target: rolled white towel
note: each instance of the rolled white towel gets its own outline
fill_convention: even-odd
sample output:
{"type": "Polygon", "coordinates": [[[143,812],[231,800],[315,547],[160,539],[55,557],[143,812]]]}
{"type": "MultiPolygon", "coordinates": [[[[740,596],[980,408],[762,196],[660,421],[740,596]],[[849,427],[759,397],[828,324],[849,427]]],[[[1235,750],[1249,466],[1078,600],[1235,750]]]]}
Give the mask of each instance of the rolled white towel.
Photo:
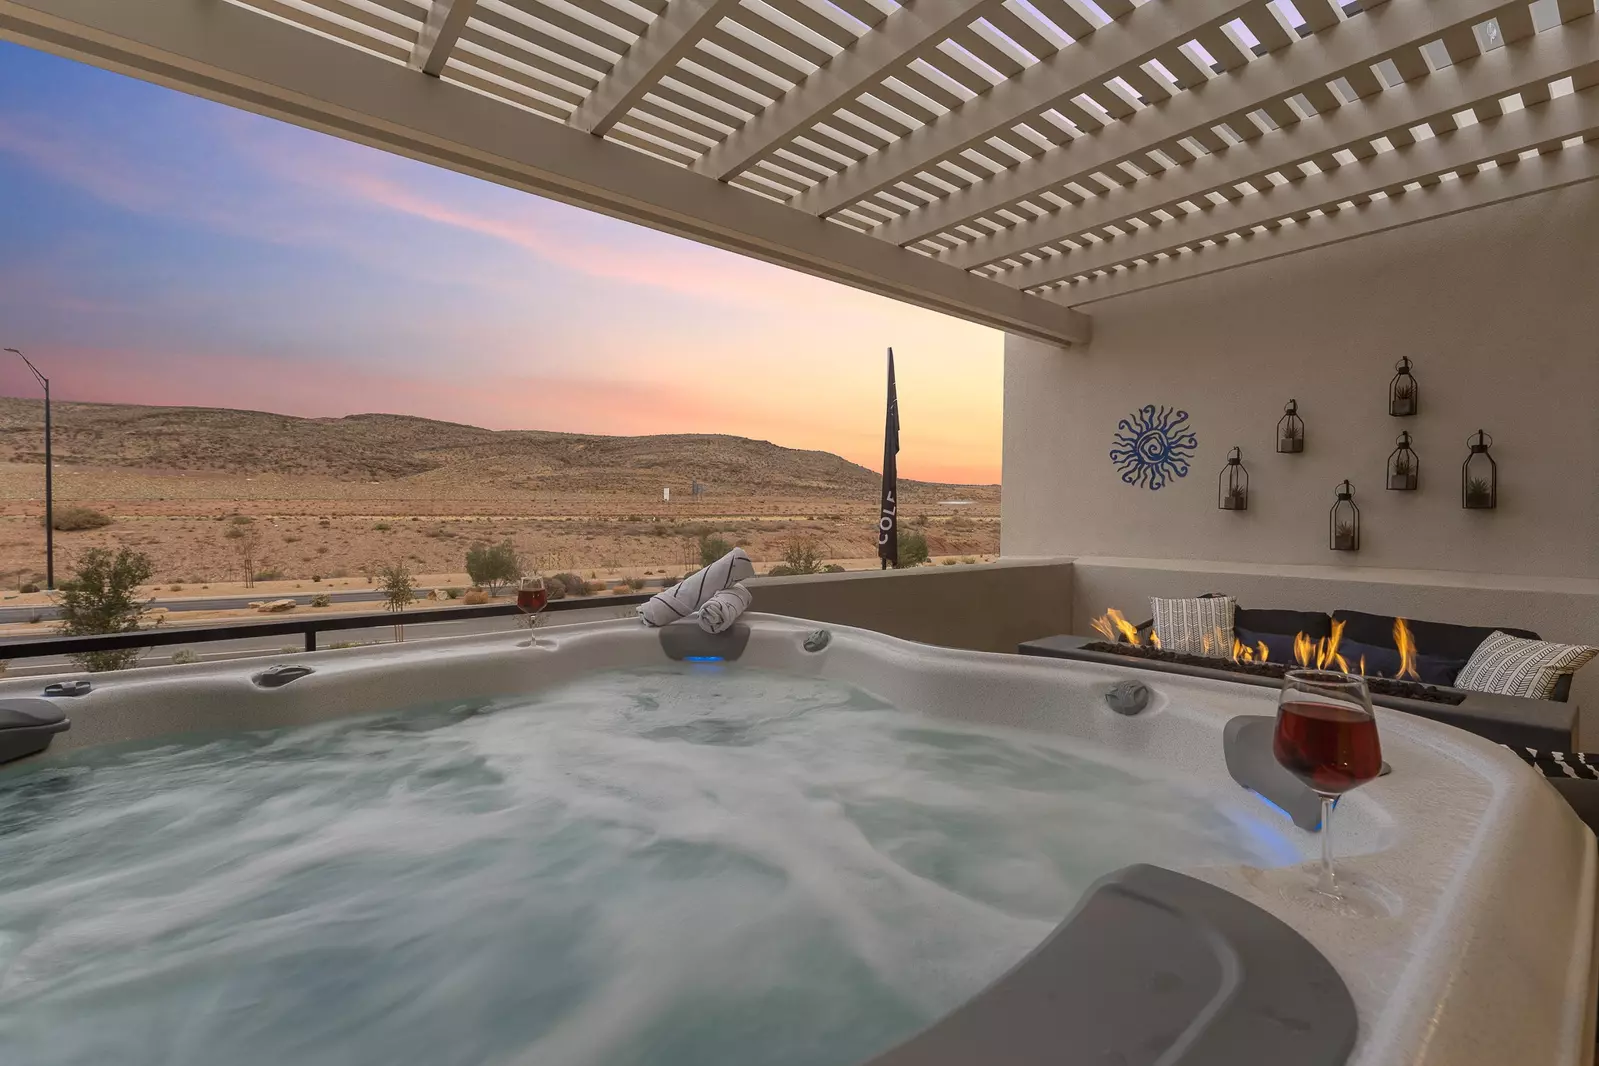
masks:
{"type": "Polygon", "coordinates": [[[652,626],[663,626],[692,614],[718,593],[754,575],[754,567],[746,553],[740,547],[733,550],[703,569],[653,597],[637,609],[643,623],[652,626]]]}
{"type": "Polygon", "coordinates": [[[701,606],[699,625],[705,632],[714,634],[723,632],[731,627],[736,620],[751,604],[752,593],[743,584],[735,584],[718,592],[701,606]]]}

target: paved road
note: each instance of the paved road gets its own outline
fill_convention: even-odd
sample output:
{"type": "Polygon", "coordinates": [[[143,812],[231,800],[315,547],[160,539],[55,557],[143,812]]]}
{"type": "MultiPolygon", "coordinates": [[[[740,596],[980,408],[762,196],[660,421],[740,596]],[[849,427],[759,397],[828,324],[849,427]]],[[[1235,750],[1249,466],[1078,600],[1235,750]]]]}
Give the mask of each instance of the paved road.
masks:
{"type": "MultiPolygon", "coordinates": [[[[264,599],[292,599],[302,605],[308,605],[315,595],[327,595],[332,603],[357,603],[382,601],[385,594],[379,590],[346,590],[287,594],[259,593],[250,595],[219,597],[193,597],[164,600],[157,599],[154,606],[165,608],[169,613],[226,610],[247,607],[250,602],[258,602],[264,599]]],[[[0,623],[25,622],[38,615],[45,619],[53,619],[59,616],[56,608],[43,606],[0,608],[0,623]]],[[[432,589],[418,588],[418,598],[427,596],[432,589]]]]}
{"type": "MultiPolygon", "coordinates": [[[[303,653],[303,639],[296,636],[244,639],[232,641],[213,641],[151,649],[140,658],[140,666],[170,665],[173,654],[181,650],[191,652],[204,661],[213,661],[303,653]]],[[[406,644],[436,638],[514,632],[518,630],[516,619],[510,616],[450,622],[406,625],[406,644]]],[[[631,604],[562,612],[549,615],[541,625],[541,629],[611,618],[632,616],[636,610],[631,604]]],[[[78,672],[78,668],[62,656],[14,659],[5,675],[9,678],[78,672]]],[[[382,625],[375,628],[324,633],[318,636],[324,647],[334,643],[391,643],[394,635],[393,625],[382,625]]]]}

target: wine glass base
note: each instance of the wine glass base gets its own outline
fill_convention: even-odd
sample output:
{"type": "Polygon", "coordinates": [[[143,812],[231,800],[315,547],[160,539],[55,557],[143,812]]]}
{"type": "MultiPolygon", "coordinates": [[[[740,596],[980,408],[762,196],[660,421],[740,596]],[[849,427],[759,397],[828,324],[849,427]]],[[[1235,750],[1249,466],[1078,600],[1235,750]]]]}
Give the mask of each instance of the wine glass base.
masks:
{"type": "Polygon", "coordinates": [[[1314,868],[1295,875],[1288,883],[1281,886],[1279,894],[1297,905],[1342,917],[1371,919],[1392,917],[1394,908],[1383,897],[1367,888],[1357,879],[1342,873],[1337,877],[1333,894],[1321,889],[1319,869],[1314,868]]]}

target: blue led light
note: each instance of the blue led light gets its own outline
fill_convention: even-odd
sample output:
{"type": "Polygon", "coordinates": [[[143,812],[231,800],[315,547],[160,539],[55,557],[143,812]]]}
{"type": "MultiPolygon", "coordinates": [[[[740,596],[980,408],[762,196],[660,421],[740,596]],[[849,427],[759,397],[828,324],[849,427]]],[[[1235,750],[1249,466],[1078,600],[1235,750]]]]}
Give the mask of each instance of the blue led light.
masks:
{"type": "MultiPolygon", "coordinates": [[[[1251,789],[1252,794],[1256,795],[1261,801],[1291,821],[1292,817],[1286,810],[1262,794],[1251,789]]],[[[1319,831],[1321,827],[1319,819],[1317,825],[1309,830],[1313,832],[1319,831]]],[[[1338,801],[1342,797],[1338,797],[1334,802],[1334,808],[1336,808],[1338,801]]]]}
{"type": "Polygon", "coordinates": [[[723,657],[719,656],[685,656],[684,661],[697,663],[718,662],[724,661],[723,657]]]}

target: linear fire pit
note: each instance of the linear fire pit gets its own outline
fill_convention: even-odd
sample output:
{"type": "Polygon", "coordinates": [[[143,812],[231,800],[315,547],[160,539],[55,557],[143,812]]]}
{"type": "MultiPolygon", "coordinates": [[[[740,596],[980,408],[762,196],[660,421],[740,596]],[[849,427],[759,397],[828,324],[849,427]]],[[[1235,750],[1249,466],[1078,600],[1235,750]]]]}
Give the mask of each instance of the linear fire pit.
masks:
{"type": "MultiPolygon", "coordinates": [[[[1439,686],[1424,686],[1384,679],[1371,690],[1374,704],[1452,725],[1499,743],[1542,750],[1572,751],[1578,710],[1574,704],[1482,693],[1439,686]],[[1401,694],[1405,689],[1431,691],[1401,694]]],[[[1098,663],[1156,672],[1204,678],[1273,689],[1279,688],[1282,664],[1236,664],[1224,659],[1210,660],[1216,665],[1202,665],[1196,656],[1176,656],[1133,645],[1111,646],[1099,638],[1059,635],[1024,642],[1017,647],[1020,654],[1098,663]]]]}

